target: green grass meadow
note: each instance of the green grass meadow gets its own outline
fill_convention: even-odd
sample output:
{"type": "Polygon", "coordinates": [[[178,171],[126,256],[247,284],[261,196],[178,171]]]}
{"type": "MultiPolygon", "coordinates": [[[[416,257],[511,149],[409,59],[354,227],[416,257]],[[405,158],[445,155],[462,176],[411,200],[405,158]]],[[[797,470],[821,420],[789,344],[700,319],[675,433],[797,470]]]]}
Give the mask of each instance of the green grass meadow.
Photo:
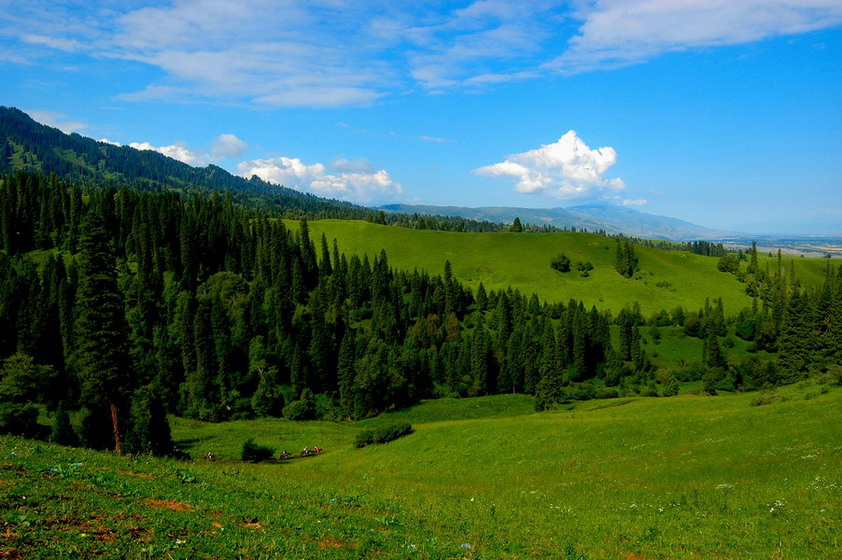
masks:
{"type": "MultiPolygon", "coordinates": [[[[722,297],[726,314],[735,314],[752,303],[741,284],[733,275],[717,271],[718,258],[701,256],[681,251],[671,251],[635,246],[640,269],[633,279],[622,278],[615,270],[615,241],[596,234],[564,232],[542,234],[524,233],[460,233],[410,229],[348,220],[319,220],[309,222],[311,237],[316,242],[324,232],[330,244],[335,237],[341,252],[376,257],[384,248],[392,268],[411,270],[417,268],[433,274],[442,274],[445,260],[450,260],[455,278],[475,290],[481,281],[487,290],[517,288],[527,296],[536,293],[541,300],[566,303],[569,299],[582,300],[587,307],[594,305],[599,309],[610,309],[615,313],[637,300],[646,315],[663,309],[668,311],[679,305],[694,311],[704,306],[705,299],[722,297]],[[588,277],[582,277],[576,272],[560,273],[550,268],[550,260],[562,251],[574,262],[589,261],[595,266],[588,277]]],[[[791,265],[803,285],[817,285],[822,281],[826,259],[784,256],[782,265],[789,271],[791,265]]],[[[761,269],[776,270],[776,259],[760,255],[759,262],[761,269]]],[[[298,223],[288,220],[288,227],[298,229],[298,223]]]]}
{"type": "Polygon", "coordinates": [[[769,405],[753,406],[758,394],[594,400],[539,414],[531,412],[532,399],[519,395],[429,401],[358,423],[298,422],[263,420],[209,424],[179,419],[173,421],[174,438],[197,458],[211,450],[218,460],[174,461],[65,448],[9,437],[0,437],[0,558],[562,558],[566,559],[743,558],[820,559],[842,557],[842,437],[842,389],[810,381],[777,390],[769,405]],[[319,445],[327,450],[319,456],[253,465],[238,460],[241,444],[248,436],[279,451],[319,445]],[[398,421],[411,421],[416,432],[394,442],[357,449],[352,444],[357,431],[398,421]]]}

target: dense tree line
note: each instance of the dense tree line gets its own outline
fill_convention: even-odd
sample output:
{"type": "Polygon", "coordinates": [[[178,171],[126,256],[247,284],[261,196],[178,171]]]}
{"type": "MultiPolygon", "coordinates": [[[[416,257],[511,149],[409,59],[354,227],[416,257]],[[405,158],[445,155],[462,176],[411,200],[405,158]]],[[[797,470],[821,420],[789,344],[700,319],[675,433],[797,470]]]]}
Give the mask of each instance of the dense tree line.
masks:
{"type": "MultiPolygon", "coordinates": [[[[665,381],[664,395],[676,390],[676,380],[703,379],[710,390],[753,387],[797,378],[806,372],[841,363],[842,271],[828,266],[825,282],[819,290],[806,290],[782,271],[761,274],[753,257],[746,280],[759,294],[755,308],[741,312],[731,325],[718,299],[696,313],[679,308],[644,319],[635,305],[613,317],[577,302],[549,304],[511,289],[487,292],[481,284],[475,294],[455,278],[447,261],[441,275],[391,270],[385,251],[373,258],[343,255],[336,241],[311,239],[307,219],[291,230],[271,212],[237,203],[235,196],[148,192],[66,184],[54,177],[21,173],[0,179],[0,392],[0,428],[38,436],[37,405],[54,414],[53,440],[72,442],[68,411],[76,411],[82,444],[163,453],[171,448],[166,412],[211,421],[261,416],[361,418],[426,397],[521,392],[535,395],[539,410],[565,400],[630,393],[655,394],[653,369],[640,341],[645,333],[655,339],[658,327],[677,326],[700,341],[699,370],[679,372],[665,381]],[[731,362],[726,354],[729,329],[759,350],[781,350],[780,364],[731,362]],[[618,329],[619,346],[612,345],[611,328],[618,329]]],[[[618,254],[632,245],[619,240],[618,254]]]]}
{"type": "Polygon", "coordinates": [[[374,258],[342,255],[336,242],[311,239],[306,218],[295,231],[264,212],[236,204],[232,196],[203,196],[68,186],[54,176],[19,174],[0,179],[0,357],[5,357],[4,373],[27,361],[31,376],[59,380],[44,386],[42,396],[20,390],[9,415],[24,410],[34,430],[31,404],[80,411],[83,443],[95,447],[111,447],[119,439],[127,449],[163,450],[169,436],[163,418],[166,411],[209,421],[282,414],[296,419],[327,415],[360,418],[425,397],[445,395],[482,395],[509,391],[541,394],[546,407],[578,384],[593,379],[619,384],[621,374],[635,372],[612,350],[609,332],[610,316],[576,303],[547,305],[512,290],[472,292],[455,279],[447,261],[441,275],[391,270],[385,251],[374,258]]]}

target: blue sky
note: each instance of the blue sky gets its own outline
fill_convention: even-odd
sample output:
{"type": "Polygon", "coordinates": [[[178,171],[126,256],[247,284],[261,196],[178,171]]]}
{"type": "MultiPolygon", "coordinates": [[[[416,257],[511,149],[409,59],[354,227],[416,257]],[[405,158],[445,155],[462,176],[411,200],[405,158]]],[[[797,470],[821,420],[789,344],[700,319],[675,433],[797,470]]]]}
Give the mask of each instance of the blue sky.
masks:
{"type": "Polygon", "coordinates": [[[98,139],[160,151],[194,165],[216,164],[246,177],[252,174],[308,192],[370,205],[393,202],[475,206],[567,207],[585,203],[618,204],[722,229],[752,233],[842,233],[842,3],[838,0],[632,0],[397,2],[390,0],[232,1],[212,0],[0,1],[0,105],[20,107],[41,122],[98,139]]]}

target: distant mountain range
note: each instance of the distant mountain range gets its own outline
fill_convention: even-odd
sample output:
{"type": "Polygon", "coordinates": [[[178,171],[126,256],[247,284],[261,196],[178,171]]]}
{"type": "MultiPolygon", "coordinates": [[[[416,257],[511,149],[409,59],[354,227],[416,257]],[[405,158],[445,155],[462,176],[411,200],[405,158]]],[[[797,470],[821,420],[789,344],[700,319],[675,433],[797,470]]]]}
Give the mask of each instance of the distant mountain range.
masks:
{"type": "MultiPolygon", "coordinates": [[[[30,171],[47,174],[54,173],[62,178],[88,180],[117,186],[125,184],[144,189],[164,189],[233,192],[245,201],[294,215],[302,211],[314,216],[364,220],[372,209],[347,202],[328,199],[266,182],[256,177],[248,179],[234,175],[217,166],[194,167],[153,151],[142,151],[126,146],[116,146],[76,134],[66,134],[55,128],[40,124],[19,109],[0,106],[0,173],[30,171]]],[[[377,208],[386,212],[453,217],[477,222],[510,223],[518,216],[523,224],[543,225],[629,235],[643,238],[682,241],[699,240],[722,241],[742,245],[764,237],[711,229],[674,218],[650,214],[619,206],[583,205],[568,208],[464,207],[423,205],[391,204],[377,208]]],[[[821,236],[804,240],[768,236],[765,245],[799,251],[840,253],[842,242],[838,237],[823,241],[821,236]]]]}
{"type": "Polygon", "coordinates": [[[609,205],[583,205],[565,208],[480,207],[476,208],[451,206],[391,204],[379,207],[382,211],[392,212],[456,216],[474,220],[510,223],[517,217],[525,224],[554,226],[560,228],[575,228],[579,230],[597,231],[602,230],[611,234],[621,234],[651,239],[665,239],[678,241],[701,240],[721,240],[740,236],[740,234],[708,228],[678,219],[645,213],[625,207],[609,205]]]}

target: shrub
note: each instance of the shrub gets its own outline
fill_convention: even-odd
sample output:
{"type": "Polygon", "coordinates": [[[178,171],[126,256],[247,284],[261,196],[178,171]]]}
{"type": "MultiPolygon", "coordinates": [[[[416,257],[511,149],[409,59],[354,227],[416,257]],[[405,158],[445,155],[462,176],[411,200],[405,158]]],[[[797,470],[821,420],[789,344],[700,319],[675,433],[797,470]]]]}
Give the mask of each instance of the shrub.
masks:
{"type": "Polygon", "coordinates": [[[38,414],[38,410],[37,406],[30,404],[10,403],[9,402],[0,404],[0,434],[7,434],[18,435],[29,438],[37,438],[41,436],[42,428],[37,422],[38,414]]]}
{"type": "Polygon", "coordinates": [[[298,421],[301,420],[311,420],[316,419],[317,415],[316,403],[314,398],[309,389],[304,389],[299,400],[293,401],[283,408],[283,416],[290,420],[298,421]]]}
{"type": "Polygon", "coordinates": [[[672,396],[676,396],[679,392],[680,386],[676,378],[671,376],[664,386],[663,396],[667,397],[672,396]]]}
{"type": "Polygon", "coordinates": [[[551,260],[551,268],[560,272],[566,272],[570,271],[571,261],[565,254],[561,253],[551,260]]]}
{"type": "Polygon", "coordinates": [[[601,399],[618,398],[618,391],[613,387],[602,387],[596,390],[596,398],[601,399]]]}
{"type": "Polygon", "coordinates": [[[756,397],[750,402],[751,406],[761,406],[770,404],[778,400],[780,400],[775,394],[772,390],[765,390],[758,393],[756,397]]]}
{"type": "Polygon", "coordinates": [[[273,458],[274,450],[268,447],[259,445],[255,443],[253,438],[250,438],[244,442],[242,446],[241,459],[244,461],[248,461],[255,463],[273,458]]]}
{"type": "Polygon", "coordinates": [[[354,443],[355,447],[360,448],[373,444],[383,444],[397,439],[406,435],[411,434],[414,430],[410,424],[406,422],[398,422],[373,430],[370,429],[359,432],[356,437],[354,443]]]}

